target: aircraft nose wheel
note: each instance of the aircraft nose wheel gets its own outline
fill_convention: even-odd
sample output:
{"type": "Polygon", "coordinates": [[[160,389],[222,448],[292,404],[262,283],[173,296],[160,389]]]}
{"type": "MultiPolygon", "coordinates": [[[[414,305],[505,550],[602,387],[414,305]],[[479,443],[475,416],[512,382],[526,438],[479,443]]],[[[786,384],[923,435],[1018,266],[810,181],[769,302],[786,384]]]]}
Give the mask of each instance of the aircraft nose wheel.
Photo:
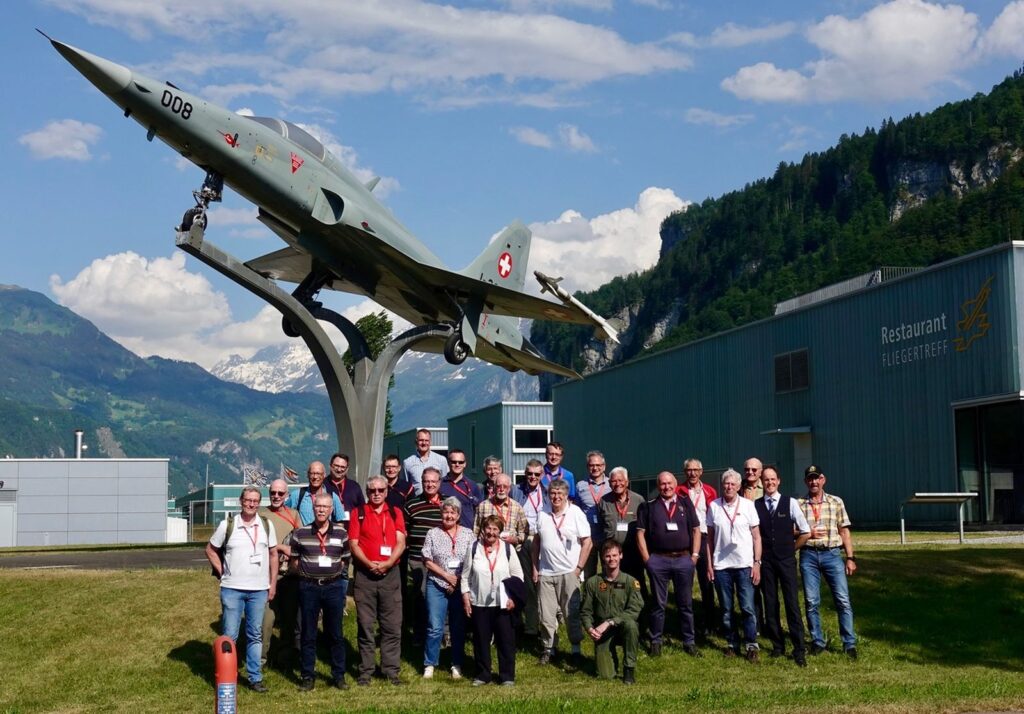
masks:
{"type": "Polygon", "coordinates": [[[287,317],[282,317],[282,330],[286,336],[291,338],[295,338],[300,336],[300,332],[294,327],[292,323],[287,317]]]}
{"type": "Polygon", "coordinates": [[[459,332],[454,332],[445,340],[444,351],[444,356],[447,362],[453,365],[459,365],[465,362],[470,353],[469,347],[463,341],[459,332]]]}
{"type": "Polygon", "coordinates": [[[184,214],[179,230],[183,233],[188,233],[194,224],[198,224],[201,229],[205,230],[207,223],[206,209],[204,208],[197,206],[187,210],[184,214]]]}

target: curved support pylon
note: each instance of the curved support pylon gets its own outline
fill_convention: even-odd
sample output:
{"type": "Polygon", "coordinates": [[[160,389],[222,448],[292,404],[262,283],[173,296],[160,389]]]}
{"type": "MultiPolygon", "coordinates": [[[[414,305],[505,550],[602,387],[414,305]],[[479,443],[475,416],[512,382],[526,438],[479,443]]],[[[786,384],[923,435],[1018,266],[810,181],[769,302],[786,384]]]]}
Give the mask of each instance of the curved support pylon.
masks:
{"type": "MultiPolygon", "coordinates": [[[[351,454],[350,475],[362,485],[380,466],[389,382],[399,359],[404,353],[423,340],[447,337],[454,328],[449,325],[430,325],[411,328],[392,340],[376,361],[371,359],[365,339],[352,322],[338,313],[312,300],[318,289],[313,275],[291,294],[285,292],[274,281],[264,277],[233,256],[204,240],[204,228],[194,223],[189,232],[177,232],[176,246],[261,298],[279,310],[310,349],[325,384],[334,417],[338,448],[351,454]],[[348,340],[354,357],[355,377],[350,378],[338,351],[319,323],[318,318],[334,324],[348,340]]],[[[310,460],[323,455],[310,454],[310,460]]]]}

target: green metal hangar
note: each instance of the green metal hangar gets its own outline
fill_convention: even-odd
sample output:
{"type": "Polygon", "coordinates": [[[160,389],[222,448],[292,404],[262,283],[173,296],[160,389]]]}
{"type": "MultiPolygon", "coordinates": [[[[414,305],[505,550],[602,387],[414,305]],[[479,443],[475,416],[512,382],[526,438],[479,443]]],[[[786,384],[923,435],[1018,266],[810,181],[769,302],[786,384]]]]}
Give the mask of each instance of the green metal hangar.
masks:
{"type": "MultiPolygon", "coordinates": [[[[915,492],[974,491],[980,496],[968,504],[967,521],[987,524],[1024,522],[1024,383],[1021,358],[1024,353],[1024,241],[1000,245],[918,271],[881,270],[779,305],[776,316],[591,375],[581,381],[560,384],[552,391],[556,438],[565,443],[568,467],[581,474],[587,449],[603,450],[609,466],[625,465],[636,480],[666,469],[680,474],[684,457],[701,458],[706,480],[714,482],[725,467],[738,468],[750,455],[779,466],[785,492],[801,491],[803,469],[813,461],[829,476],[828,489],[843,497],[856,524],[896,522],[899,504],[915,492]]],[[[927,506],[907,516],[919,520],[951,520],[950,507],[927,506]]]]}

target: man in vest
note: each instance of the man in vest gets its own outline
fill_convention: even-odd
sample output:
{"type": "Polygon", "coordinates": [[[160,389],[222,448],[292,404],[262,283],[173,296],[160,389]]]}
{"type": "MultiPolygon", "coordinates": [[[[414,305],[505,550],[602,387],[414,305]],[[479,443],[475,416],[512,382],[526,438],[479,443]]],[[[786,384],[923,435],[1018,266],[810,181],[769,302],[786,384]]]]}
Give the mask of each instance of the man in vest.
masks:
{"type": "Polygon", "coordinates": [[[761,586],[764,599],[765,632],[772,645],[771,657],[784,657],[785,645],[781,626],[778,590],[781,586],[790,638],[793,645],[793,658],[797,665],[805,668],[806,662],[803,624],[799,606],[796,553],[810,537],[810,528],[797,501],[779,492],[780,478],[774,466],[763,466],[761,477],[765,495],[754,502],[759,519],[762,545],[761,586]]]}

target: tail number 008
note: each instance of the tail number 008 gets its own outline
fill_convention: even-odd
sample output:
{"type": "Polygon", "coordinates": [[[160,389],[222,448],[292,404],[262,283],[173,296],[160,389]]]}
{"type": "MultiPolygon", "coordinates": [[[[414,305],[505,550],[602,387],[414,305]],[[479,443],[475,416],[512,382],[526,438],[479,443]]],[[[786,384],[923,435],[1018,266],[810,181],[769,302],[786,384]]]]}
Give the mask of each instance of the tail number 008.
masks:
{"type": "Polygon", "coordinates": [[[190,117],[193,109],[191,103],[183,101],[180,97],[167,90],[164,90],[161,97],[161,105],[170,109],[173,113],[178,114],[187,121],[190,117]]]}

